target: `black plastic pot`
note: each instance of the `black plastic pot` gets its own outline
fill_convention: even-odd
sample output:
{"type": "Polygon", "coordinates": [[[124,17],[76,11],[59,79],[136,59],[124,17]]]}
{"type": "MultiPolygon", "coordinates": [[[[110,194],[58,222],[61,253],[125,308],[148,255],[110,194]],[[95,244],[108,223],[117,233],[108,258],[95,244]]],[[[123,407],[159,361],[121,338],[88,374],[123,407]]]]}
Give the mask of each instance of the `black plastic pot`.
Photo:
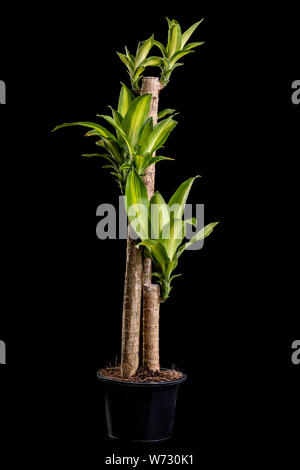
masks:
{"type": "Polygon", "coordinates": [[[147,442],[156,442],[166,440],[170,438],[172,434],[175,416],[177,397],[180,384],[186,380],[185,374],[179,379],[167,382],[158,383],[152,382],[144,383],[126,382],[106,377],[98,372],[98,379],[103,383],[105,394],[105,410],[109,437],[113,439],[118,439],[130,441],[147,442]]]}

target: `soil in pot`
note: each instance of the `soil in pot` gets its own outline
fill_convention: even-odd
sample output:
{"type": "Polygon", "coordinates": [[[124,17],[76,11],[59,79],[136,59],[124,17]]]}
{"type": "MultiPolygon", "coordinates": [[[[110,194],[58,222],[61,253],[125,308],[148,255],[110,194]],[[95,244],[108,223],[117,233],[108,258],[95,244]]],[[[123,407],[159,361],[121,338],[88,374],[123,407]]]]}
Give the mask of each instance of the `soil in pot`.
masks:
{"type": "Polygon", "coordinates": [[[170,381],[177,380],[183,377],[183,373],[174,369],[164,369],[153,371],[145,367],[139,367],[135,375],[131,377],[127,378],[121,378],[121,371],[120,367],[116,366],[117,367],[108,367],[100,370],[98,373],[106,377],[116,379],[121,381],[142,383],[153,382],[157,383],[170,381]]]}

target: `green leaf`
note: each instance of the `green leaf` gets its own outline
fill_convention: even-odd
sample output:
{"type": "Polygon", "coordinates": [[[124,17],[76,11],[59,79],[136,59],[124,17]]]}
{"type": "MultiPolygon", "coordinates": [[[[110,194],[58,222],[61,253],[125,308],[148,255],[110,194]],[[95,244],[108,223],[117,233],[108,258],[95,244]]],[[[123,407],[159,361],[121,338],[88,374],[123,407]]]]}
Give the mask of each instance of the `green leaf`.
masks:
{"type": "Polygon", "coordinates": [[[134,80],[136,81],[144,71],[145,69],[145,67],[143,66],[139,66],[135,71],[133,77],[134,80]]]}
{"type": "MultiPolygon", "coordinates": [[[[110,164],[105,164],[107,165],[103,165],[102,168],[111,168],[115,170],[116,170],[116,167],[114,165],[110,164]]],[[[117,170],[118,172],[118,169],[117,170]]]]}
{"type": "Polygon", "coordinates": [[[124,140],[130,154],[131,155],[135,154],[134,153],[134,151],[123,129],[119,126],[118,125],[111,116],[103,115],[96,115],[106,120],[108,122],[118,131],[121,136],[122,139],[124,140]]]}
{"type": "Polygon", "coordinates": [[[143,176],[146,169],[151,165],[163,160],[175,160],[173,159],[168,157],[158,156],[152,156],[149,153],[145,155],[140,155],[138,154],[133,157],[133,159],[135,163],[135,168],[136,168],[139,175],[143,176]]]}
{"type": "Polygon", "coordinates": [[[121,170],[130,169],[131,167],[131,165],[127,162],[123,163],[119,168],[121,170]]]}
{"type": "Polygon", "coordinates": [[[177,110],[173,109],[167,109],[160,111],[158,114],[158,120],[159,120],[166,116],[170,114],[172,114],[177,110]]]}
{"type": "MultiPolygon", "coordinates": [[[[112,112],[112,117],[116,124],[120,127],[122,125],[123,119],[123,118],[119,112],[111,107],[110,105],[109,107],[112,112]]],[[[116,132],[117,140],[120,140],[120,133],[116,128],[116,132]]]]}
{"type": "Polygon", "coordinates": [[[173,213],[174,215],[174,219],[182,219],[183,214],[184,212],[186,201],[193,183],[195,179],[199,177],[199,175],[195,177],[190,178],[180,185],[180,186],[169,201],[168,204],[170,209],[173,213]]]}
{"type": "Polygon", "coordinates": [[[183,63],[178,63],[178,62],[173,66],[172,70],[173,70],[177,67],[183,66],[185,64],[183,63]]]}
{"type": "Polygon", "coordinates": [[[160,238],[165,247],[169,257],[172,261],[174,260],[175,265],[171,267],[173,271],[176,267],[178,262],[174,256],[178,248],[181,244],[186,235],[187,224],[191,224],[196,226],[197,220],[194,218],[184,220],[176,219],[170,217],[171,213],[169,216],[169,222],[162,226],[160,234],[160,238]]]}
{"type": "Polygon", "coordinates": [[[103,139],[103,142],[104,146],[106,149],[112,156],[119,165],[125,162],[123,160],[122,152],[117,142],[111,141],[113,140],[103,139]]]}
{"type": "Polygon", "coordinates": [[[154,37],[154,35],[153,34],[150,38],[140,43],[139,42],[135,59],[135,68],[136,68],[145,60],[151,49],[153,45],[154,37]]]}
{"type": "Polygon", "coordinates": [[[163,243],[170,258],[172,260],[175,253],[177,249],[181,243],[186,234],[186,224],[182,220],[178,219],[171,218],[170,222],[163,227],[161,232],[161,236],[163,243]]]}
{"type": "Polygon", "coordinates": [[[161,42],[160,42],[156,40],[154,40],[153,45],[157,46],[160,49],[163,56],[164,57],[168,56],[167,55],[166,49],[161,42]]]}
{"type": "Polygon", "coordinates": [[[168,255],[164,246],[159,240],[146,239],[144,240],[137,245],[140,246],[146,246],[151,256],[150,256],[152,260],[156,266],[161,272],[163,274],[165,274],[167,267],[167,266],[170,261],[168,255]]]}
{"type": "Polygon", "coordinates": [[[141,127],[138,136],[138,143],[140,148],[142,147],[144,143],[147,139],[153,130],[153,118],[151,117],[149,117],[144,123],[141,127]]]}
{"type": "Polygon", "coordinates": [[[127,178],[126,189],[125,195],[127,199],[126,200],[126,209],[128,217],[132,227],[141,239],[144,240],[148,238],[149,224],[149,204],[146,186],[141,178],[135,170],[131,170],[127,178]]]}
{"type": "Polygon", "coordinates": [[[204,42],[200,42],[190,43],[183,48],[183,50],[187,50],[194,49],[194,48],[202,45],[206,43],[203,41],[204,42]]]}
{"type": "Polygon", "coordinates": [[[167,53],[168,58],[171,58],[177,51],[181,49],[181,30],[179,24],[173,24],[169,30],[168,38],[167,53]]]}
{"type": "Polygon", "coordinates": [[[141,127],[147,118],[149,113],[151,100],[151,95],[147,94],[146,95],[142,95],[134,99],[129,108],[125,116],[122,124],[122,128],[127,136],[127,138],[134,149],[138,141],[138,135],[141,127]]]}
{"type": "Polygon", "coordinates": [[[88,135],[96,135],[96,134],[109,139],[116,140],[115,136],[106,129],[100,125],[96,123],[90,122],[74,122],[70,123],[66,123],[59,125],[54,128],[52,132],[65,127],[78,126],[80,126],[90,128],[94,130],[95,134],[88,133],[88,135]]]}
{"type": "Polygon", "coordinates": [[[136,154],[133,159],[134,161],[135,167],[139,175],[142,175],[147,167],[149,166],[149,162],[151,157],[151,155],[149,154],[145,156],[137,154],[136,154]]]}
{"type": "Polygon", "coordinates": [[[181,48],[183,48],[193,33],[196,29],[202,22],[204,18],[198,22],[194,24],[187,30],[182,34],[181,43],[181,48]]]}
{"type": "Polygon", "coordinates": [[[145,68],[145,67],[150,66],[159,66],[161,64],[162,60],[162,58],[160,57],[153,56],[144,60],[140,65],[141,66],[145,68]]]}
{"type": "Polygon", "coordinates": [[[160,67],[164,69],[162,70],[168,71],[170,67],[170,62],[168,58],[162,58],[162,66],[164,67],[160,67]]]}
{"type": "Polygon", "coordinates": [[[132,102],[134,98],[132,93],[122,82],[122,85],[119,97],[118,107],[118,111],[122,117],[124,117],[128,110],[130,105],[132,102]]]}
{"type": "Polygon", "coordinates": [[[135,72],[134,71],[134,66],[130,59],[130,58],[125,55],[118,52],[117,53],[117,54],[123,63],[124,63],[131,73],[135,72]]]}
{"type": "Polygon", "coordinates": [[[160,161],[167,160],[171,160],[173,161],[174,159],[169,157],[161,156],[152,156],[149,161],[149,165],[151,165],[155,163],[158,163],[160,161]]]}
{"type": "Polygon", "coordinates": [[[171,281],[176,278],[182,276],[182,274],[175,274],[177,275],[173,275],[170,279],[170,281],[171,281]]]}
{"type": "Polygon", "coordinates": [[[112,113],[112,116],[114,120],[118,126],[121,126],[123,119],[122,115],[116,110],[110,106],[107,106],[111,109],[112,113]]]}
{"type": "Polygon", "coordinates": [[[149,136],[145,141],[142,146],[142,153],[152,153],[161,147],[162,147],[165,142],[173,129],[177,126],[177,122],[172,119],[172,117],[170,117],[160,122],[155,126],[153,130],[149,136]]]}
{"type": "Polygon", "coordinates": [[[99,135],[99,131],[97,131],[94,129],[90,131],[89,131],[84,135],[87,136],[98,136],[99,138],[100,133],[99,135]]]}
{"type": "Polygon", "coordinates": [[[167,20],[169,29],[171,28],[173,24],[173,20],[170,20],[167,16],[166,19],[167,20]]]}
{"type": "Polygon", "coordinates": [[[184,219],[184,223],[186,224],[193,225],[195,227],[197,227],[197,219],[195,217],[188,219],[184,219]]]}
{"type": "Polygon", "coordinates": [[[132,63],[133,65],[135,60],[135,59],[133,55],[134,54],[131,54],[126,46],[125,45],[125,49],[126,55],[130,60],[132,63]]]}
{"type": "Polygon", "coordinates": [[[172,261],[168,264],[166,272],[166,281],[171,281],[171,275],[172,273],[176,268],[178,264],[178,258],[175,257],[172,261]]]}
{"type": "Polygon", "coordinates": [[[162,278],[162,277],[161,273],[157,272],[154,272],[146,276],[146,278],[151,276],[152,277],[156,277],[161,280],[162,278]]]}
{"type": "Polygon", "coordinates": [[[114,159],[109,155],[107,154],[91,153],[93,154],[82,154],[83,157],[95,157],[95,156],[107,159],[109,161],[112,163],[114,163],[114,159]]]}
{"type": "Polygon", "coordinates": [[[177,252],[176,255],[177,258],[190,246],[194,243],[201,240],[205,238],[211,234],[214,228],[219,222],[215,222],[209,224],[201,229],[192,239],[180,247],[177,252]]]}
{"type": "Polygon", "coordinates": [[[95,143],[96,145],[101,147],[105,147],[105,144],[103,140],[101,139],[99,140],[95,143]]]}
{"type": "Polygon", "coordinates": [[[123,130],[111,116],[107,115],[103,115],[97,114],[96,116],[106,120],[109,124],[110,124],[124,136],[126,137],[126,135],[123,130]]]}
{"type": "Polygon", "coordinates": [[[169,207],[160,193],[157,190],[152,197],[150,201],[150,214],[151,222],[151,238],[158,239],[160,238],[161,231],[163,226],[167,224],[170,220],[169,207]]]}
{"type": "MultiPolygon", "coordinates": [[[[116,172],[110,172],[110,174],[117,177],[117,179],[120,179],[120,174],[116,172]]],[[[110,167],[108,166],[104,166],[103,168],[107,167],[108,168],[110,167]]]]}
{"type": "Polygon", "coordinates": [[[184,51],[179,51],[175,53],[172,57],[170,61],[170,65],[172,69],[173,68],[176,62],[182,57],[195,51],[189,50],[182,50],[184,51]]]}

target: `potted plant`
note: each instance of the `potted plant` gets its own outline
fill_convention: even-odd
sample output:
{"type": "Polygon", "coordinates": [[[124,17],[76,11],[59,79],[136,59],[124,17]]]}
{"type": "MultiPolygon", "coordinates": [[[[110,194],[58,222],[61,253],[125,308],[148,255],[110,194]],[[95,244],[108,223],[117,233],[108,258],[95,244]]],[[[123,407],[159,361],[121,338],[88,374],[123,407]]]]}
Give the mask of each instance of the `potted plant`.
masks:
{"type": "Polygon", "coordinates": [[[196,226],[196,219],[183,219],[185,206],[192,185],[197,177],[193,177],[182,183],[167,204],[159,192],[155,190],[155,164],[171,158],[156,154],[164,145],[177,124],[174,119],[175,113],[173,109],[166,109],[158,112],[159,93],[168,83],[175,68],[182,65],[178,60],[194,51],[194,47],[201,46],[203,42],[188,43],[192,34],[202,21],[196,23],[183,33],[177,21],[168,19],[168,39],[166,47],[152,37],[138,44],[135,57],[125,47],[125,54],[117,53],[129,72],[132,91],[123,83],[121,87],[117,109],[111,107],[111,115],[97,115],[110,126],[92,122],[73,122],[59,125],[54,130],[70,126],[82,126],[89,129],[86,135],[96,137],[96,144],[100,151],[83,155],[89,157],[99,157],[106,160],[104,167],[109,169],[116,180],[124,199],[128,218],[128,227],[122,325],[121,362],[119,366],[103,368],[97,374],[105,389],[106,416],[109,436],[118,439],[153,442],[167,439],[172,435],[177,395],[180,384],[186,380],[186,375],[180,371],[161,368],[159,354],[159,320],[160,304],[166,301],[171,292],[173,279],[181,274],[173,274],[180,257],[187,247],[209,235],[217,223],[211,223],[197,232],[189,241],[185,241],[186,229],[189,224],[196,226]],[[148,66],[161,68],[160,77],[144,77],[143,73],[148,66]],[[148,56],[153,47],[159,48],[159,55],[148,56]]]}

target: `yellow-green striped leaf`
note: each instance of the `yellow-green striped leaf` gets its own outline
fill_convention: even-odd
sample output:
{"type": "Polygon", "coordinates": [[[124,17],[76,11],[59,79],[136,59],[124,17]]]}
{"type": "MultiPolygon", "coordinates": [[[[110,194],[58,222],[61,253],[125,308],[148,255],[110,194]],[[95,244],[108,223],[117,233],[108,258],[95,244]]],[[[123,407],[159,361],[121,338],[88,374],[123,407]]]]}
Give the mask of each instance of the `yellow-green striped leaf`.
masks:
{"type": "Polygon", "coordinates": [[[182,57],[195,51],[189,50],[185,50],[183,51],[179,51],[175,53],[172,57],[170,61],[170,67],[173,68],[173,67],[178,60],[182,57]]]}
{"type": "Polygon", "coordinates": [[[177,122],[172,119],[172,117],[170,117],[160,122],[156,125],[151,133],[145,141],[142,146],[142,153],[152,153],[158,149],[164,144],[171,132],[176,126],[177,122]]]}
{"type": "Polygon", "coordinates": [[[190,43],[183,48],[183,50],[187,50],[194,49],[194,48],[202,45],[206,43],[203,41],[201,42],[190,43]]]}
{"type": "Polygon", "coordinates": [[[185,206],[186,202],[188,196],[194,180],[200,176],[198,175],[195,177],[190,178],[183,183],[179,187],[171,198],[168,203],[170,210],[174,215],[174,219],[179,219],[181,220],[184,213],[185,206]]]}
{"type": "Polygon", "coordinates": [[[116,110],[110,106],[107,106],[111,109],[112,115],[112,116],[115,122],[120,126],[121,126],[123,119],[122,115],[116,110]]]}
{"type": "Polygon", "coordinates": [[[122,83],[118,104],[118,111],[123,118],[127,112],[129,108],[129,107],[132,102],[134,98],[133,95],[126,85],[122,83]]]}
{"type": "Polygon", "coordinates": [[[172,114],[177,110],[173,109],[167,109],[160,111],[158,114],[158,120],[159,120],[166,116],[170,114],[172,114]]]}
{"type": "Polygon", "coordinates": [[[164,275],[166,271],[167,267],[170,262],[171,261],[163,244],[158,240],[147,239],[140,242],[138,246],[146,246],[151,256],[151,258],[154,263],[161,273],[164,275]]]}
{"type": "Polygon", "coordinates": [[[166,49],[161,42],[160,42],[156,40],[154,40],[153,45],[157,46],[159,48],[163,55],[163,57],[166,57],[167,55],[166,49]]]}
{"type": "Polygon", "coordinates": [[[119,134],[120,138],[122,138],[124,141],[128,149],[128,151],[132,156],[134,153],[134,151],[127,137],[125,132],[123,130],[115,121],[111,116],[105,115],[96,115],[99,117],[103,118],[113,126],[119,134]]]}
{"type": "Polygon", "coordinates": [[[140,66],[136,69],[135,70],[133,78],[135,80],[137,80],[142,73],[144,72],[145,68],[144,66],[140,66]]]}
{"type": "Polygon", "coordinates": [[[170,258],[172,260],[178,248],[186,234],[186,225],[183,220],[171,218],[170,222],[163,227],[161,233],[162,243],[163,243],[170,258]]]}
{"type": "Polygon", "coordinates": [[[131,170],[127,178],[126,189],[125,196],[126,194],[126,209],[128,217],[132,227],[140,238],[144,240],[148,238],[149,226],[149,204],[147,192],[146,187],[141,177],[137,174],[136,170],[131,170]]]}
{"type": "Polygon", "coordinates": [[[162,227],[166,225],[170,221],[169,208],[161,194],[157,190],[152,197],[150,201],[150,207],[151,229],[151,238],[158,239],[160,238],[162,227]]]}
{"type": "MultiPolygon", "coordinates": [[[[118,163],[120,165],[124,163],[123,158],[123,152],[119,151],[121,150],[117,142],[107,139],[103,138],[103,145],[106,149],[113,157],[118,163]]],[[[99,141],[96,145],[100,145],[99,141]]]]}
{"type": "Polygon", "coordinates": [[[181,48],[183,48],[191,36],[198,26],[202,23],[203,19],[202,19],[198,22],[197,22],[194,24],[187,30],[182,34],[181,43],[181,48]]]}
{"type": "Polygon", "coordinates": [[[173,23],[174,20],[171,20],[167,17],[166,17],[168,24],[169,29],[172,27],[173,23]]]}
{"type": "Polygon", "coordinates": [[[156,156],[152,156],[149,161],[149,165],[151,165],[155,163],[159,163],[157,162],[165,160],[169,160],[173,161],[175,159],[168,157],[162,156],[158,156],[154,155],[156,156]]]}
{"type": "MultiPolygon", "coordinates": [[[[97,134],[108,139],[116,140],[115,136],[110,132],[106,129],[97,123],[89,122],[73,122],[71,123],[66,123],[59,125],[54,128],[52,132],[65,127],[78,126],[80,126],[90,128],[94,130],[96,134],[97,134]]],[[[91,135],[93,134],[89,133],[87,134],[91,135]]]]}
{"type": "Polygon", "coordinates": [[[162,58],[160,57],[153,56],[144,60],[144,61],[139,65],[143,67],[152,66],[159,66],[161,64],[162,60],[162,58]]]}
{"type": "Polygon", "coordinates": [[[148,116],[150,108],[151,99],[151,95],[147,94],[146,95],[142,95],[134,99],[129,108],[125,116],[122,124],[122,128],[126,135],[129,141],[134,149],[138,141],[138,137],[140,129],[142,125],[146,120],[148,116]]]}
{"type": "Polygon", "coordinates": [[[145,170],[149,165],[149,162],[151,157],[149,154],[145,156],[143,155],[136,154],[133,159],[135,167],[139,175],[143,175],[143,174],[145,170]]]}
{"type": "Polygon", "coordinates": [[[141,127],[139,132],[138,139],[138,143],[140,147],[141,148],[153,130],[153,118],[151,117],[149,117],[141,127]]]}
{"type": "Polygon", "coordinates": [[[126,55],[130,60],[133,64],[135,59],[133,55],[133,54],[130,53],[126,45],[125,48],[126,55]]]}
{"type": "Polygon", "coordinates": [[[117,52],[117,54],[123,63],[124,63],[131,73],[133,73],[134,69],[134,66],[130,58],[125,55],[121,53],[117,52]]]}
{"type": "Polygon", "coordinates": [[[167,54],[168,58],[171,58],[177,51],[181,49],[181,30],[179,24],[173,24],[169,30],[168,41],[167,50],[167,54]]]}
{"type": "Polygon", "coordinates": [[[176,257],[178,258],[183,252],[183,251],[196,242],[201,240],[205,238],[211,234],[214,228],[219,222],[213,222],[215,223],[211,223],[204,227],[198,232],[197,233],[192,239],[180,247],[177,252],[176,257]]]}
{"type": "Polygon", "coordinates": [[[135,68],[136,68],[145,60],[151,49],[153,45],[154,37],[154,35],[153,34],[150,38],[140,43],[139,42],[135,59],[135,68]]]}

